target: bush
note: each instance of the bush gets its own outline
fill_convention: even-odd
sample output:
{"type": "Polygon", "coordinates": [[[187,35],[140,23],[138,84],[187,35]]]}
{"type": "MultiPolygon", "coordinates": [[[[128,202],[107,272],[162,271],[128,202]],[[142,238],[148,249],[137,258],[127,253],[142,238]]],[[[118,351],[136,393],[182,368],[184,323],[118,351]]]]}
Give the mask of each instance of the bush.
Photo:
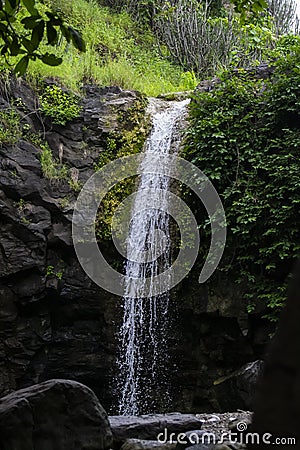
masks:
{"type": "Polygon", "coordinates": [[[70,121],[78,116],[82,108],[79,105],[78,97],[73,94],[68,92],[64,92],[60,87],[54,85],[52,86],[47,86],[44,91],[40,98],[40,107],[44,114],[52,119],[53,124],[65,125],[69,121],[70,121]]]}

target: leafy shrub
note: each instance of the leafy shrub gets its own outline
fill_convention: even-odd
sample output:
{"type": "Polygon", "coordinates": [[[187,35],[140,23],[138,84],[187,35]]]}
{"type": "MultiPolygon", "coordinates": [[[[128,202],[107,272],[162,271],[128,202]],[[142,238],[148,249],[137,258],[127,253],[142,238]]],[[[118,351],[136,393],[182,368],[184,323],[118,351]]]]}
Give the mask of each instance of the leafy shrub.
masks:
{"type": "Polygon", "coordinates": [[[59,86],[54,85],[52,86],[47,86],[44,91],[40,98],[40,106],[45,115],[51,117],[53,124],[65,125],[69,121],[70,121],[78,116],[82,108],[79,105],[78,97],[73,94],[69,92],[64,92],[59,86]]]}
{"type": "MultiPolygon", "coordinates": [[[[227,277],[242,286],[250,309],[257,300],[266,300],[270,310],[269,318],[277,318],[278,312],[284,303],[286,282],[293,264],[299,252],[300,246],[299,226],[300,170],[299,158],[300,138],[300,73],[299,66],[300,54],[281,59],[277,64],[277,68],[271,81],[253,80],[242,70],[237,75],[225,74],[221,82],[213,91],[196,94],[191,107],[191,122],[187,134],[186,157],[202,169],[213,182],[224,204],[228,226],[228,235],[227,246],[220,270],[226,273],[227,277]]],[[[209,225],[202,225],[202,232],[205,237],[202,257],[205,257],[209,244],[209,225]]],[[[192,196],[190,200],[193,206],[192,196]]]]}

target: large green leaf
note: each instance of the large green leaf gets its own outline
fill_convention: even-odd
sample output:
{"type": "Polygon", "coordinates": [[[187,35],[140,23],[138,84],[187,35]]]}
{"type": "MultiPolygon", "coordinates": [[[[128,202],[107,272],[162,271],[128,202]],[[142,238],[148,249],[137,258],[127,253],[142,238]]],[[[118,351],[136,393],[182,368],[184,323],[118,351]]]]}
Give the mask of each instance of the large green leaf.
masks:
{"type": "Polygon", "coordinates": [[[37,26],[33,29],[31,39],[32,46],[33,50],[36,50],[42,40],[44,33],[45,24],[44,20],[42,20],[38,22],[37,26]]]}
{"type": "Polygon", "coordinates": [[[86,50],[85,43],[81,35],[78,31],[73,28],[69,26],[68,28],[70,32],[71,37],[73,44],[75,47],[76,48],[82,52],[85,52],[86,50]]]}
{"type": "Polygon", "coordinates": [[[46,26],[47,34],[48,44],[53,45],[57,42],[58,35],[56,30],[53,25],[49,22],[47,22],[46,26]]]}
{"type": "Polygon", "coordinates": [[[26,55],[27,56],[23,56],[20,61],[16,65],[14,70],[17,76],[21,76],[26,72],[28,65],[29,61],[29,57],[26,55]]]}
{"type": "Polygon", "coordinates": [[[28,11],[32,16],[38,15],[38,12],[36,8],[35,7],[35,0],[22,0],[22,1],[24,5],[28,11]]]}
{"type": "Polygon", "coordinates": [[[58,57],[53,54],[45,53],[41,58],[42,62],[48,65],[53,66],[57,66],[61,64],[62,62],[62,58],[58,57]]]}
{"type": "Polygon", "coordinates": [[[23,26],[27,29],[33,29],[37,26],[38,22],[38,20],[42,17],[38,15],[38,16],[31,17],[33,16],[23,18],[20,22],[25,25],[23,26]]]}

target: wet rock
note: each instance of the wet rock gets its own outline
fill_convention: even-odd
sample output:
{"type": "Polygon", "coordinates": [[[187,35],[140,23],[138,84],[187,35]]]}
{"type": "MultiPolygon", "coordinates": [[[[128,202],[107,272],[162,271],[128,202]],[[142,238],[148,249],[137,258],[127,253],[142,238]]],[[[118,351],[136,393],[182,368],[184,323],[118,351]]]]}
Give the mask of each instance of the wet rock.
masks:
{"type": "Polygon", "coordinates": [[[213,90],[217,85],[221,83],[221,81],[219,78],[215,77],[214,77],[210,80],[204,80],[199,83],[195,89],[195,91],[206,92],[213,90]]]}
{"type": "Polygon", "coordinates": [[[214,450],[232,450],[232,448],[227,446],[226,444],[218,444],[216,445],[214,450]]]}
{"type": "Polygon", "coordinates": [[[170,440],[176,440],[177,434],[192,430],[197,429],[201,426],[201,422],[194,415],[175,413],[168,414],[155,414],[136,416],[110,416],[109,419],[115,444],[116,446],[130,438],[136,438],[144,440],[159,440],[160,442],[170,440]]]}
{"type": "Polygon", "coordinates": [[[239,436],[242,430],[245,432],[247,432],[251,425],[252,419],[252,412],[239,410],[238,411],[226,413],[209,415],[205,414],[197,414],[197,416],[202,423],[201,430],[215,435],[218,441],[227,445],[227,441],[229,441],[229,437],[231,433],[239,433],[235,437],[239,436]]]}
{"type": "Polygon", "coordinates": [[[35,448],[39,450],[48,450],[52,449],[59,450],[105,450],[109,448],[112,437],[106,413],[91,390],[85,386],[75,382],[66,380],[52,380],[33,386],[29,388],[17,391],[4,397],[0,401],[0,446],[2,450],[31,450],[35,448]]]}

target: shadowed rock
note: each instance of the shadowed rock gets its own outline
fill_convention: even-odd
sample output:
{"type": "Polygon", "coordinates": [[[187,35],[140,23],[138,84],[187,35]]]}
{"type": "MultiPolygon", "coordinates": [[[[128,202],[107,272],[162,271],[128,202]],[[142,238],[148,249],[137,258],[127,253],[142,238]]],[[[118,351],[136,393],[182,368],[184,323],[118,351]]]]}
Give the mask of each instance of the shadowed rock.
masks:
{"type": "Polygon", "coordinates": [[[250,362],[237,371],[217,382],[216,383],[216,390],[220,406],[221,406],[222,410],[231,410],[238,409],[253,410],[253,404],[256,390],[263,368],[263,360],[256,360],[258,361],[250,362]]]}
{"type": "Polygon", "coordinates": [[[76,382],[67,380],[51,380],[10,394],[0,400],[0,450],[104,450],[110,447],[112,437],[106,413],[92,391],[85,386],[76,382]]]}
{"type": "Polygon", "coordinates": [[[169,439],[171,434],[174,433],[173,440],[179,433],[183,433],[187,431],[198,429],[201,427],[201,421],[193,415],[176,413],[171,413],[169,414],[156,414],[136,416],[110,416],[109,419],[113,435],[115,446],[117,446],[126,441],[127,439],[134,438],[145,440],[155,440],[159,438],[160,441],[163,441],[165,437],[169,439]]]}
{"type": "MultiPolygon", "coordinates": [[[[276,438],[281,439],[280,443],[276,445],[276,450],[289,448],[300,449],[300,262],[298,262],[290,287],[288,295],[287,305],[281,317],[278,331],[274,339],[265,367],[257,398],[253,422],[253,431],[257,432],[261,434],[267,433],[271,434],[270,441],[274,442],[276,438]],[[296,445],[287,444],[290,437],[296,439],[296,445]]],[[[274,446],[260,442],[259,445],[254,445],[248,447],[254,449],[268,448],[274,446]]]]}

